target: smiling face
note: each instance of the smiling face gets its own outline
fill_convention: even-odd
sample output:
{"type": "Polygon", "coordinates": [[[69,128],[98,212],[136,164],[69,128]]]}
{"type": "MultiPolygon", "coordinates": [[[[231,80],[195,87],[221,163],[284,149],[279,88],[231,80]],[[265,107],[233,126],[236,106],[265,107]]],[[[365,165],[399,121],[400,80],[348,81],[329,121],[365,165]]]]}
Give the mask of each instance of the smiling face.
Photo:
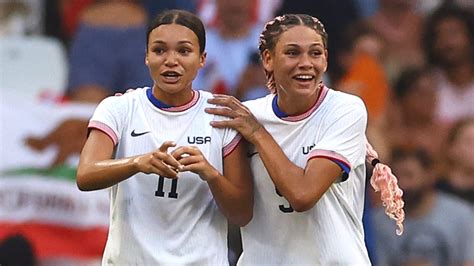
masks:
{"type": "Polygon", "coordinates": [[[278,94],[295,94],[303,96],[308,96],[317,92],[318,84],[322,81],[322,77],[327,68],[327,51],[324,45],[322,37],[313,29],[307,26],[299,25],[290,28],[280,35],[273,51],[267,50],[263,52],[263,62],[266,70],[273,73],[278,94]]]}
{"type": "Polygon", "coordinates": [[[154,81],[154,94],[163,100],[166,100],[167,96],[171,96],[184,95],[192,90],[192,82],[196,76],[199,69],[204,66],[205,60],[205,53],[200,54],[200,48],[198,38],[194,32],[188,28],[184,26],[176,24],[163,24],[151,31],[149,37],[145,62],[154,81]]]}

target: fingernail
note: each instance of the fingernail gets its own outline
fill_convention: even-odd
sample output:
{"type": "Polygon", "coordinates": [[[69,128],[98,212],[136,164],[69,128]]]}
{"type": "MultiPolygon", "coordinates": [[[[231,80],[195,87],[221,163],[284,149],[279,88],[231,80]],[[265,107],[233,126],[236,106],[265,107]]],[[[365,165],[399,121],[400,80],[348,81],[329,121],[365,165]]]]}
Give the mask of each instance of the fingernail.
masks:
{"type": "Polygon", "coordinates": [[[178,167],[178,171],[183,171],[184,167],[183,165],[179,165],[178,167]]]}

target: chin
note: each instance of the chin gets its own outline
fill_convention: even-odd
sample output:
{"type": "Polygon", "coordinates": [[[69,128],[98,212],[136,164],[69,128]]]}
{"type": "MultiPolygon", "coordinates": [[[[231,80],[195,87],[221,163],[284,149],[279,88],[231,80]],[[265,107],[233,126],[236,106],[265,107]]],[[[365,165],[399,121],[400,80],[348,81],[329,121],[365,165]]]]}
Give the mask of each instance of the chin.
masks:
{"type": "Polygon", "coordinates": [[[318,86],[315,84],[310,84],[302,86],[303,85],[298,84],[293,88],[296,88],[296,92],[303,95],[311,95],[317,92],[317,90],[318,86]]]}
{"type": "Polygon", "coordinates": [[[156,85],[160,88],[160,90],[168,94],[175,94],[184,91],[186,88],[182,85],[178,83],[176,84],[161,84],[156,85]]]}

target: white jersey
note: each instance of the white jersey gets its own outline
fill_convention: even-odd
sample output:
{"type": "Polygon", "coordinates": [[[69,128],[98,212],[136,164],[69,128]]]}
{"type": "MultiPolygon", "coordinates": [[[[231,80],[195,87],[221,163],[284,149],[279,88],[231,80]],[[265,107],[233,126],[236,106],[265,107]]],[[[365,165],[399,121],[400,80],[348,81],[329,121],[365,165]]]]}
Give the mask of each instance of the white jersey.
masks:
{"type": "Polygon", "coordinates": [[[250,153],[251,167],[254,177],[254,213],[252,221],[242,229],[243,252],[238,265],[297,265],[366,265],[370,263],[365,245],[362,221],[365,185],[365,135],[367,120],[367,112],[362,101],[354,96],[322,87],[321,93],[315,105],[302,115],[285,117],[276,104],[277,96],[273,94],[256,100],[246,102],[245,104],[279,144],[290,161],[303,169],[311,158],[322,157],[332,160],[342,167],[341,179],[333,184],[312,209],[304,212],[295,212],[286,199],[279,195],[257,152],[250,153]]]}
{"type": "MultiPolygon", "coordinates": [[[[218,208],[208,185],[196,174],[189,172],[182,172],[177,180],[166,179],[155,174],[139,173],[111,187],[110,227],[102,264],[127,265],[131,264],[136,265],[228,265],[227,250],[227,221],[218,208]]],[[[123,158],[148,153],[160,147],[164,141],[176,141],[177,146],[196,145],[212,165],[222,173],[223,169],[223,157],[231,152],[237,146],[240,136],[235,131],[227,129],[215,129],[209,125],[210,121],[224,118],[205,113],[204,108],[214,106],[207,103],[207,99],[213,97],[209,92],[194,91],[194,97],[189,103],[178,107],[166,107],[153,96],[150,88],[144,88],[119,96],[109,97],[100,103],[90,121],[89,128],[99,129],[109,135],[116,145],[115,158],[123,158]]]]}

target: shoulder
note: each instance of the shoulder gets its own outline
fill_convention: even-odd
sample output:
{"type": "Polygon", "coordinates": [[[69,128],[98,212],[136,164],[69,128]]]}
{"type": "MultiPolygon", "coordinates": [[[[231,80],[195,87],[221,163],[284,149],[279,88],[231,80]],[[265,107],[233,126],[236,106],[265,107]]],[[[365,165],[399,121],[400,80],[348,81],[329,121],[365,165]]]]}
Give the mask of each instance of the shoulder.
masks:
{"type": "Polygon", "coordinates": [[[269,94],[260,98],[255,99],[242,102],[243,104],[253,112],[255,111],[264,109],[269,103],[270,105],[275,94],[269,94]]]}
{"type": "Polygon", "coordinates": [[[347,115],[349,114],[353,116],[367,116],[367,110],[365,105],[363,101],[360,97],[350,94],[338,91],[331,89],[329,89],[327,93],[326,98],[322,103],[321,107],[327,110],[327,112],[335,116],[347,115]]]}
{"type": "Polygon", "coordinates": [[[450,210],[453,214],[456,213],[462,217],[470,215],[470,216],[474,215],[474,211],[472,207],[469,203],[461,199],[443,192],[439,192],[438,195],[440,209],[446,210],[446,211],[450,210]]]}
{"type": "Polygon", "coordinates": [[[110,96],[106,98],[99,103],[98,108],[103,109],[107,109],[114,110],[123,109],[127,107],[134,102],[136,102],[141,97],[145,97],[146,99],[146,89],[149,89],[147,88],[138,88],[119,96],[110,96]]]}
{"type": "Polygon", "coordinates": [[[360,107],[365,109],[365,105],[362,99],[358,96],[343,92],[334,90],[335,89],[328,89],[327,99],[329,104],[336,106],[343,106],[348,105],[360,107]]]}
{"type": "Polygon", "coordinates": [[[195,90],[195,91],[200,94],[199,95],[200,100],[202,100],[206,101],[211,98],[213,98],[213,94],[211,92],[199,89],[200,90],[195,90]]]}

